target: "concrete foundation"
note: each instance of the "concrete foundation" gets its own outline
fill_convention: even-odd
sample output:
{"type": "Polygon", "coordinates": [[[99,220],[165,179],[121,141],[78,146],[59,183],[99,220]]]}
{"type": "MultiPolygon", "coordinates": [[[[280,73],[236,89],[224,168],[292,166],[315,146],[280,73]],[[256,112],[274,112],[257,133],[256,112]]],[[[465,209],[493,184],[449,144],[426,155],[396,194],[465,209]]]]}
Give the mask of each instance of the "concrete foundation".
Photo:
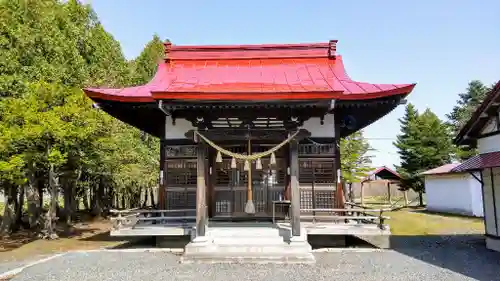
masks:
{"type": "Polygon", "coordinates": [[[326,248],[339,248],[346,247],[346,236],[342,235],[308,235],[308,240],[313,249],[326,248]]]}
{"type": "Polygon", "coordinates": [[[155,244],[157,248],[167,248],[184,249],[187,245],[187,244],[191,242],[191,236],[187,235],[183,235],[181,236],[156,236],[155,238],[156,242],[155,244]]]}
{"type": "Polygon", "coordinates": [[[488,248],[488,249],[500,252],[500,237],[496,237],[494,238],[490,237],[486,237],[486,248],[488,248]]]}
{"type": "Polygon", "coordinates": [[[391,246],[390,239],[390,235],[377,235],[371,234],[373,235],[353,235],[356,237],[372,245],[377,248],[384,249],[389,249],[391,246]]]}
{"type": "Polygon", "coordinates": [[[288,231],[275,227],[270,226],[268,227],[216,227],[208,229],[207,236],[194,238],[192,242],[186,245],[184,254],[180,260],[184,263],[314,263],[315,259],[312,253],[312,249],[307,240],[306,234],[296,237],[291,237],[288,231]]]}

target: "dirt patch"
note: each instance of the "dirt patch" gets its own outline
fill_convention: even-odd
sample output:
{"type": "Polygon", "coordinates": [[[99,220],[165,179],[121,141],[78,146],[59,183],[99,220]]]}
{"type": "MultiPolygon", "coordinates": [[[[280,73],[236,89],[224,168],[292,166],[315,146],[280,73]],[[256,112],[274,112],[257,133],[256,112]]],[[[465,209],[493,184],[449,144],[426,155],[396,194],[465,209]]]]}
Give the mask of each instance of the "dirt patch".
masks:
{"type": "Polygon", "coordinates": [[[36,234],[29,231],[19,231],[7,237],[0,238],[0,262],[5,262],[23,260],[63,252],[78,250],[88,250],[99,249],[109,247],[115,247],[128,242],[127,240],[110,237],[109,232],[111,225],[108,220],[100,219],[96,219],[85,222],[81,222],[68,227],[62,224],[57,226],[57,231],[60,238],[55,240],[49,240],[39,239],[36,234]]]}

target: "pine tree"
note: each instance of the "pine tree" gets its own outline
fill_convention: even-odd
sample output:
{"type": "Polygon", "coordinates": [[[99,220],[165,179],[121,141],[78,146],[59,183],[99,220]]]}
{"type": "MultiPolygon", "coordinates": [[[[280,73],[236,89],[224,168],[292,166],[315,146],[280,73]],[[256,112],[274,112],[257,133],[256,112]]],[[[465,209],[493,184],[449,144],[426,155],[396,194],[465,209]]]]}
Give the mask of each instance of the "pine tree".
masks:
{"type": "Polygon", "coordinates": [[[456,104],[453,108],[451,113],[446,115],[449,123],[452,127],[456,135],[464,125],[471,117],[476,108],[481,104],[490,89],[480,81],[476,80],[473,80],[469,83],[465,93],[459,93],[459,99],[456,104]]]}
{"type": "MultiPolygon", "coordinates": [[[[446,115],[448,120],[447,124],[451,127],[453,135],[456,135],[470,118],[471,118],[473,113],[482,102],[490,89],[490,88],[486,86],[480,81],[476,80],[472,80],[469,84],[465,92],[459,94],[459,99],[454,107],[453,106],[452,112],[446,115]]],[[[456,148],[456,159],[465,160],[477,154],[477,150],[475,148],[468,146],[460,146],[456,148]]]]}
{"type": "Polygon", "coordinates": [[[401,164],[396,167],[402,178],[402,187],[406,189],[412,189],[416,191],[420,194],[420,204],[423,204],[422,194],[424,190],[423,180],[420,174],[425,171],[451,162],[452,157],[455,150],[451,142],[451,133],[449,127],[436,116],[430,109],[426,109],[423,114],[419,114],[412,104],[408,104],[405,115],[400,121],[401,125],[401,133],[394,144],[398,150],[401,160],[401,164]]]}

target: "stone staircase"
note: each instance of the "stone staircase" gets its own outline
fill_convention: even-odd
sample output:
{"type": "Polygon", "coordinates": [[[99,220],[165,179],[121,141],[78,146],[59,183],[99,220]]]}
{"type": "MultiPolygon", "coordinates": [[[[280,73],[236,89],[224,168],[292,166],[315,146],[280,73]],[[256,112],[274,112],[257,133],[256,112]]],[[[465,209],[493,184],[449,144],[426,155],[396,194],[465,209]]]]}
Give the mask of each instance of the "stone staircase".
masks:
{"type": "Polygon", "coordinates": [[[208,229],[206,237],[196,237],[186,246],[184,254],[180,260],[184,263],[314,263],[315,261],[311,247],[307,241],[307,236],[304,231],[304,235],[290,239],[290,233],[288,229],[280,228],[274,225],[270,224],[265,226],[252,226],[248,225],[228,226],[215,226],[208,229]]]}

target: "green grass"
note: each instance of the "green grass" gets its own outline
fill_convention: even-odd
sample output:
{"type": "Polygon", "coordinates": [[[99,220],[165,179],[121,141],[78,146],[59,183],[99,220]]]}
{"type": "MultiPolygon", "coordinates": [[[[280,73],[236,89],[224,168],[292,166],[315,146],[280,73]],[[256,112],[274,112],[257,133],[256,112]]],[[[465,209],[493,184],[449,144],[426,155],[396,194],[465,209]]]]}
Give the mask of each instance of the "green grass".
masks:
{"type": "Polygon", "coordinates": [[[402,209],[402,210],[383,213],[391,218],[387,222],[390,226],[393,235],[435,235],[458,234],[484,234],[484,223],[482,218],[475,218],[462,216],[441,214],[432,213],[428,213],[423,209],[402,209]]]}

